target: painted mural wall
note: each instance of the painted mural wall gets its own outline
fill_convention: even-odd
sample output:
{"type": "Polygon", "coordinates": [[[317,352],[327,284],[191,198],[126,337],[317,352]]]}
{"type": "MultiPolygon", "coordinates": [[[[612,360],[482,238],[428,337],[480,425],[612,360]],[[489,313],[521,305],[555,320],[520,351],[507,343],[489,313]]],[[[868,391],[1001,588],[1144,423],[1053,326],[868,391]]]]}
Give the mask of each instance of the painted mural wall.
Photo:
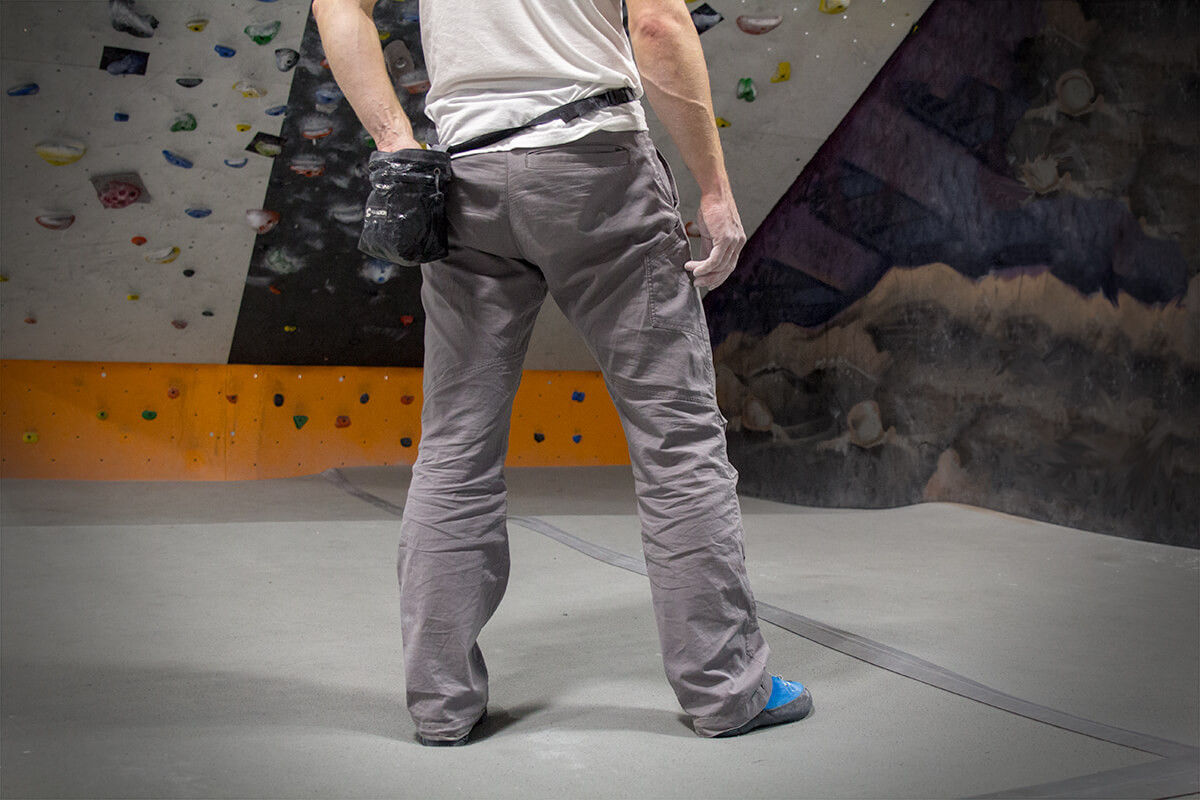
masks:
{"type": "Polygon", "coordinates": [[[718,390],[743,491],[787,502],[828,506],[888,507],[928,500],[960,502],[1101,532],[1200,547],[1200,294],[1196,276],[1200,269],[1200,5],[1188,1],[1126,2],[1119,0],[937,0],[752,238],[730,283],[706,298],[718,367],[718,390]]]}

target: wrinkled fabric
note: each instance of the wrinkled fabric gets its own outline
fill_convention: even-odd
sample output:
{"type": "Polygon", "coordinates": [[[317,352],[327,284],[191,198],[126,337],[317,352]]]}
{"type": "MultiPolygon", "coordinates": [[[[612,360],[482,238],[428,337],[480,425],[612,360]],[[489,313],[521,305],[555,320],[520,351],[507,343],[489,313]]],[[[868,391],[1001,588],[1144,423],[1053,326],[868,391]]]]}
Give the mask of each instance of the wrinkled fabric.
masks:
{"type": "Polygon", "coordinates": [[[363,228],[358,245],[359,250],[374,258],[406,266],[416,266],[443,258],[449,253],[445,200],[445,193],[452,177],[450,156],[442,152],[412,149],[393,152],[374,152],[370,157],[368,171],[372,189],[365,206],[363,228]]]}
{"type": "Polygon", "coordinates": [[[448,258],[423,267],[422,299],[427,315],[421,442],[402,522],[399,564],[403,640],[409,707],[419,733],[428,738],[455,739],[469,731],[488,703],[488,672],[477,638],[504,596],[509,570],[504,471],[512,404],[533,326],[548,291],[597,358],[623,423],[634,473],[644,549],[666,676],[699,735],[710,736],[738,727],[764,708],[772,688],[766,665],[769,649],[761,634],[745,567],[736,473],[726,455],[723,418],[716,404],[712,357],[700,297],[684,267],[689,251],[671,173],[644,132],[601,132],[567,145],[459,157],[448,199],[451,232],[448,258]]]}

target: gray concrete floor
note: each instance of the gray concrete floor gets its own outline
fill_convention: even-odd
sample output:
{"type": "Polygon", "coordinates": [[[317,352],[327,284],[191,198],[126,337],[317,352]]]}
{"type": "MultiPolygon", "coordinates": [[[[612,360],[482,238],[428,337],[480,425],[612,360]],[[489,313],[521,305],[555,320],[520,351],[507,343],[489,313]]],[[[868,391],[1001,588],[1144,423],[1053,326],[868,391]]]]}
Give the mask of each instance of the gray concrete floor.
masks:
{"type": "MultiPolygon", "coordinates": [[[[1170,760],[1022,717],[878,668],[767,623],[772,671],[810,684],[817,710],[807,721],[730,740],[702,740],[692,733],[663,677],[646,580],[511,523],[513,573],[507,597],[481,639],[492,675],[491,720],[470,748],[420,748],[404,706],[394,565],[398,520],[386,510],[314,476],[290,480],[215,484],[0,481],[0,795],[16,797],[208,797],[835,798],[964,797],[1041,786],[1012,796],[1146,797],[1195,792],[1200,782],[1196,750],[1170,760]]],[[[816,510],[744,498],[747,562],[758,599],[903,651],[1020,698],[1088,719],[1195,747],[1200,745],[1200,553],[1107,537],[964,507],[936,504],[885,511],[816,510]]],[[[579,538],[628,554],[641,551],[629,469],[509,470],[510,514],[539,518],[579,538]]],[[[404,503],[408,471],[371,468],[344,472],[354,486],[397,505],[404,503]]]]}

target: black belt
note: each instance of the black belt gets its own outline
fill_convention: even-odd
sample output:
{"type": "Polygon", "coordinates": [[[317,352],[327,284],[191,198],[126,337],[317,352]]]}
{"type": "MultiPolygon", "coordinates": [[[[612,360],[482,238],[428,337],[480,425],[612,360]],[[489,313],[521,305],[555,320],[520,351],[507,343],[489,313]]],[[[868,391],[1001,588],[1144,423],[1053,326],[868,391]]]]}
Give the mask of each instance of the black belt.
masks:
{"type": "Polygon", "coordinates": [[[575,101],[551,110],[523,125],[486,134],[447,148],[447,152],[451,155],[492,145],[526,129],[556,120],[561,120],[568,123],[586,114],[605,108],[630,102],[637,98],[632,88],[611,89],[603,93],[575,101]]]}

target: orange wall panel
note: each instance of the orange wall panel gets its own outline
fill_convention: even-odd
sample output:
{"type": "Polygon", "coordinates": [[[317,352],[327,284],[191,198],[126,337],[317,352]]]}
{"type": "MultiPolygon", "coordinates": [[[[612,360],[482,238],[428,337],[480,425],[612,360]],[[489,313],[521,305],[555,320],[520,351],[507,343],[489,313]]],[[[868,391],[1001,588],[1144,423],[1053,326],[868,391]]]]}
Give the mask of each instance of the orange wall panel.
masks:
{"type": "MultiPolygon", "coordinates": [[[[244,480],[312,474],[333,467],[414,463],[420,443],[421,369],[55,362],[0,360],[0,478],[152,480],[244,480]]],[[[619,420],[598,372],[526,372],[514,405],[508,464],[524,466],[570,466],[627,464],[628,456],[619,420]]]]}

